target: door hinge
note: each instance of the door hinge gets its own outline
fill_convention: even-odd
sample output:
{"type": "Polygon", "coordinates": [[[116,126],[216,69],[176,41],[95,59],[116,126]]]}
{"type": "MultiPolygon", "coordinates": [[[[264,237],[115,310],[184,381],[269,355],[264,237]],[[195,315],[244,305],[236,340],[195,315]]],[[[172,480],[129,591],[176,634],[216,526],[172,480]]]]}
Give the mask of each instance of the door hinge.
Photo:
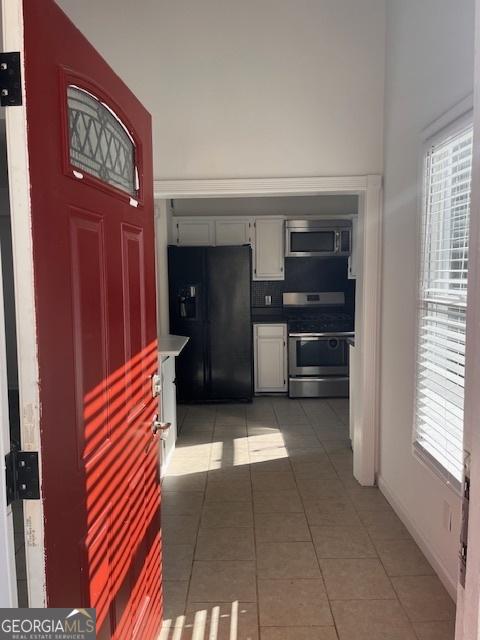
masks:
{"type": "Polygon", "coordinates": [[[22,105],[22,86],[21,71],[20,52],[4,52],[0,54],[0,104],[5,107],[12,106],[18,106],[22,105]]]}
{"type": "Polygon", "coordinates": [[[5,456],[6,474],[7,500],[7,505],[17,500],[33,500],[40,499],[39,478],[38,452],[31,452],[12,450],[5,456]]]}
{"type": "Polygon", "coordinates": [[[465,589],[466,579],[468,543],[469,508],[470,492],[470,471],[469,456],[468,454],[464,467],[464,478],[462,492],[462,516],[460,538],[460,550],[459,555],[460,565],[459,578],[461,586],[465,589]]]}

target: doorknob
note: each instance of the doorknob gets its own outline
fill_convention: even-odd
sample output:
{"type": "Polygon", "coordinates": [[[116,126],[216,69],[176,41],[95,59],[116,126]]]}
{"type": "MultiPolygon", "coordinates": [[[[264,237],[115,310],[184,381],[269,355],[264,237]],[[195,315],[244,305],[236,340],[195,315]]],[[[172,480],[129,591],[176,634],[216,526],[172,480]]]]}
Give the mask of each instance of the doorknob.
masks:
{"type": "Polygon", "coordinates": [[[152,424],[152,431],[153,435],[155,435],[159,432],[164,432],[168,430],[171,426],[171,422],[162,422],[158,420],[158,416],[157,416],[153,419],[152,424]]]}

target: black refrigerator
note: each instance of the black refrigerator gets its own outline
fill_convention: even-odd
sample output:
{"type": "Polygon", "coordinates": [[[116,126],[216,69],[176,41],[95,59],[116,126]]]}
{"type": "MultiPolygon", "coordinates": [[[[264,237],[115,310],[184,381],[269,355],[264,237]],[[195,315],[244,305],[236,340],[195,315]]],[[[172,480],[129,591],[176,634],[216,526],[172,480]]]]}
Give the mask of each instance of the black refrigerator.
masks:
{"type": "Polygon", "coordinates": [[[251,401],[253,395],[251,305],[251,246],[207,247],[186,247],[168,246],[170,320],[170,333],[191,337],[176,363],[176,380],[178,401],[187,403],[242,401],[251,401]]]}

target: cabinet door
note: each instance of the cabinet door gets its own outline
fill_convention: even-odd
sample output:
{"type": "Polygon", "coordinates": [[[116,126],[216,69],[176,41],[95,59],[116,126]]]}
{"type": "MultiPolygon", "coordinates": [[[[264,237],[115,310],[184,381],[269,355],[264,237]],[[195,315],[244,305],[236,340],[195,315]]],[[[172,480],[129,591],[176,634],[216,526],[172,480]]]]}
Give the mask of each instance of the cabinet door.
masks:
{"type": "Polygon", "coordinates": [[[286,325],[260,325],[255,325],[255,392],[283,392],[287,390],[287,362],[286,339],[286,325]]]}
{"type": "Polygon", "coordinates": [[[254,248],[255,258],[253,280],[284,280],[284,218],[270,218],[257,218],[255,221],[255,244],[254,248]]]}
{"type": "Polygon", "coordinates": [[[232,218],[233,219],[224,218],[215,220],[215,243],[217,246],[222,245],[229,245],[231,246],[249,244],[251,243],[251,229],[252,223],[250,219],[232,218]]]}
{"type": "Polygon", "coordinates": [[[171,428],[161,434],[161,476],[165,474],[169,461],[174,449],[177,435],[176,398],[175,371],[175,358],[170,356],[161,362],[161,421],[171,423],[171,428]]]}
{"type": "Polygon", "coordinates": [[[174,234],[177,246],[212,246],[215,244],[214,231],[214,221],[211,219],[200,218],[196,219],[192,218],[174,218],[174,234]]]}

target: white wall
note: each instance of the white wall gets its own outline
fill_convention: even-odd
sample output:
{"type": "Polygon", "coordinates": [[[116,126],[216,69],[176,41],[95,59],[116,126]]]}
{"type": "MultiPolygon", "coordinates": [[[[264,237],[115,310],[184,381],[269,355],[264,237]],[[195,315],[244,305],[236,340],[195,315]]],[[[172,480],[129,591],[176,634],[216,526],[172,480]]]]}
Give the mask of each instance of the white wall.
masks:
{"type": "Polygon", "coordinates": [[[385,202],[382,328],[381,423],[380,477],[390,495],[416,530],[417,535],[427,543],[437,567],[452,585],[456,585],[460,499],[412,456],[412,438],[417,279],[415,253],[420,182],[418,172],[423,129],[473,91],[474,17],[474,0],[387,0],[387,39],[385,153],[385,202]],[[445,526],[446,512],[450,506],[453,511],[453,529],[450,533],[445,526]]]}
{"type": "Polygon", "coordinates": [[[199,198],[193,199],[187,198],[174,200],[174,216],[208,215],[247,216],[276,215],[284,215],[294,217],[314,215],[324,215],[328,216],[335,215],[354,214],[358,213],[358,197],[354,195],[322,195],[318,196],[298,196],[264,197],[224,198],[199,198]]]}
{"type": "Polygon", "coordinates": [[[374,174],[382,172],[383,93],[385,39],[384,0],[140,0],[57,0],[67,13],[153,114],[155,178],[212,178],[374,174]]]}

